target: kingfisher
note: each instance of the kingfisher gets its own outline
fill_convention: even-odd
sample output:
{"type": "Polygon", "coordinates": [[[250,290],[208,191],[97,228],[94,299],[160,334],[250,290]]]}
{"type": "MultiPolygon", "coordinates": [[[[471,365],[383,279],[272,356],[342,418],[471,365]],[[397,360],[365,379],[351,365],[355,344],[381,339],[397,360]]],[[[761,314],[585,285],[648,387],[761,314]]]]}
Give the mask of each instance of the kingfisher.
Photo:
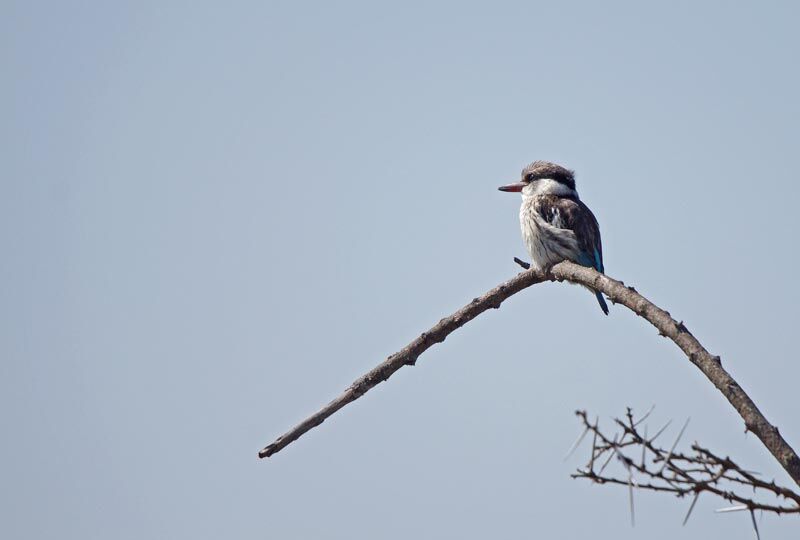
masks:
{"type": "MultiPolygon", "coordinates": [[[[500,191],[521,193],[522,202],[519,214],[522,236],[528,252],[532,260],[531,267],[540,271],[548,271],[554,264],[566,260],[604,272],[601,239],[597,220],[591,211],[580,199],[576,189],[574,172],[560,165],[546,161],[535,161],[523,169],[520,182],[499,187],[500,191]]],[[[608,315],[608,306],[601,293],[593,290],[604,314],[608,315]]]]}

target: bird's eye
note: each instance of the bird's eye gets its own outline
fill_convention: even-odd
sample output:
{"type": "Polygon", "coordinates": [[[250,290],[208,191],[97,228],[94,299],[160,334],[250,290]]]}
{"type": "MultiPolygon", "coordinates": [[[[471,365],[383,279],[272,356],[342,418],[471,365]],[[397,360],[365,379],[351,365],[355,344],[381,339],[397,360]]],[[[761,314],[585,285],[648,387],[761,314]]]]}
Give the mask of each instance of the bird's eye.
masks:
{"type": "Polygon", "coordinates": [[[524,181],[527,183],[529,183],[533,181],[534,180],[534,176],[531,172],[524,177],[524,181]]]}

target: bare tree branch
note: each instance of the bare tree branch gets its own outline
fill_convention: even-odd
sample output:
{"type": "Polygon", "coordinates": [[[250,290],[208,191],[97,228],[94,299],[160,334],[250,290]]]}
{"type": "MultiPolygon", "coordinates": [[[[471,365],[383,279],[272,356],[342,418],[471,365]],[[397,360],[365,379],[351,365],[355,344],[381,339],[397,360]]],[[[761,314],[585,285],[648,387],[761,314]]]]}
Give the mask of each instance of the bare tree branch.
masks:
{"type": "Polygon", "coordinates": [[[552,270],[551,275],[557,280],[583,284],[606,294],[613,303],[624,305],[656,327],[660,334],[672,340],[728,400],[745,422],[746,429],[754,433],[795,481],[800,486],[800,459],[797,454],[779,433],[778,428],[770,424],[752,400],[741,387],[722,366],[721,358],[710,354],[691,333],[683,323],[675,321],[668,312],[660,308],[642,296],[632,287],[627,287],[621,282],[599,273],[589,268],[570,263],[558,263],[552,270]]]}
{"type": "MultiPolygon", "coordinates": [[[[349,403],[357,399],[405,365],[414,365],[421,354],[436,343],[440,343],[451,333],[490,308],[499,308],[502,302],[514,294],[532,285],[546,281],[566,281],[584,285],[604,293],[613,303],[624,305],[656,327],[661,335],[672,340],[728,400],[745,422],[746,429],[754,433],[795,481],[800,485],[800,458],[779,433],[777,428],[771,425],[747,394],[722,366],[720,357],[711,355],[689,331],[683,323],[676,321],[666,312],[642,296],[632,287],[626,287],[623,282],[615,280],[590,268],[565,261],[557,264],[546,274],[531,269],[521,273],[477,298],[451,315],[440,320],[436,325],[353,383],[338,397],[260,451],[258,455],[262,458],[273,455],[349,403]]],[[[523,267],[528,263],[515,259],[523,267]]]]}
{"type": "Polygon", "coordinates": [[[652,440],[640,434],[629,407],[625,420],[615,419],[615,423],[622,433],[617,432],[612,436],[602,431],[597,420],[592,423],[584,411],[576,411],[583,425],[583,433],[593,432],[593,442],[588,464],[574,473],[572,478],[583,478],[599,484],[614,484],[628,487],[630,500],[634,489],[670,493],[678,497],[693,495],[692,501],[682,523],[686,524],[700,494],[705,492],[737,505],[717,511],[722,512],[745,510],[753,511],[758,510],[778,514],[791,514],[800,515],[800,494],[778,485],[773,481],[767,482],[758,478],[755,474],[742,468],[729,457],[721,457],[696,443],[691,445],[692,455],[675,452],[675,444],[668,450],[654,445],[652,440]],[[594,464],[602,457],[616,456],[625,470],[617,475],[594,470],[594,464]],[[637,450],[641,447],[642,462],[637,462],[626,455],[626,451],[637,450]]]}
{"type": "Polygon", "coordinates": [[[502,302],[514,294],[532,285],[551,279],[533,271],[521,273],[477,298],[451,315],[442,319],[428,331],[423,333],[400,351],[390,356],[376,367],[355,381],[339,396],[317,412],[300,423],[259,452],[259,458],[268,457],[279,451],[311,429],[319,425],[327,418],[344,406],[360,397],[376,385],[386,380],[403,366],[415,364],[418,357],[434,344],[442,342],[451,333],[490,308],[499,308],[502,302]]]}

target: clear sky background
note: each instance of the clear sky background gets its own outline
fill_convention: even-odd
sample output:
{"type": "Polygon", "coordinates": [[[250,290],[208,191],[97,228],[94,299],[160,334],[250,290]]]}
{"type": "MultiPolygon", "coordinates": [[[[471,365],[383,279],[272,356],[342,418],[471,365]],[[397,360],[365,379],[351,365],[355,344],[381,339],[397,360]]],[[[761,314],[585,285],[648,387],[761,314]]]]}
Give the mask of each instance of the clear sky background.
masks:
{"type": "MultiPolygon", "coordinates": [[[[789,3],[671,2],[647,6],[640,2],[401,3],[347,2],[4,2],[0,6],[0,353],[0,537],[17,539],[217,539],[752,538],[748,514],[714,514],[723,503],[702,497],[687,527],[680,527],[689,501],[644,494],[637,495],[637,527],[630,528],[625,488],[592,486],[568,477],[589,455],[586,446],[565,463],[561,458],[581,430],[572,411],[585,407],[606,423],[629,405],[642,412],[656,403],[651,426],[692,416],[684,444],[696,440],[790,486],[792,482],[711,384],[650,326],[619,305],[605,318],[587,290],[562,284],[537,285],[473,322],[271,460],[257,461],[257,451],[442,317],[518,271],[511,257],[525,255],[516,220],[520,197],[496,191],[532,159],[549,159],[576,169],[579,192],[601,221],[607,270],[676,315],[717,355],[794,447],[800,448],[798,389],[798,132],[800,104],[798,10],[789,3]]],[[[798,538],[800,519],[764,516],[760,529],[767,540],[798,538]]]]}

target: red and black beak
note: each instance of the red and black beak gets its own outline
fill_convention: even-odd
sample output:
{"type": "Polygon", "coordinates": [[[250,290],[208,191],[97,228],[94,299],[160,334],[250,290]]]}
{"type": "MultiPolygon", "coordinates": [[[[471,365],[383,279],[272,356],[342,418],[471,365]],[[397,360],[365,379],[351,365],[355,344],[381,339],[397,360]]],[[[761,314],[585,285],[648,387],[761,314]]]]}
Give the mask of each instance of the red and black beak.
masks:
{"type": "Polygon", "coordinates": [[[498,188],[500,191],[509,192],[521,192],[522,190],[527,184],[523,182],[516,183],[505,185],[498,188]]]}

